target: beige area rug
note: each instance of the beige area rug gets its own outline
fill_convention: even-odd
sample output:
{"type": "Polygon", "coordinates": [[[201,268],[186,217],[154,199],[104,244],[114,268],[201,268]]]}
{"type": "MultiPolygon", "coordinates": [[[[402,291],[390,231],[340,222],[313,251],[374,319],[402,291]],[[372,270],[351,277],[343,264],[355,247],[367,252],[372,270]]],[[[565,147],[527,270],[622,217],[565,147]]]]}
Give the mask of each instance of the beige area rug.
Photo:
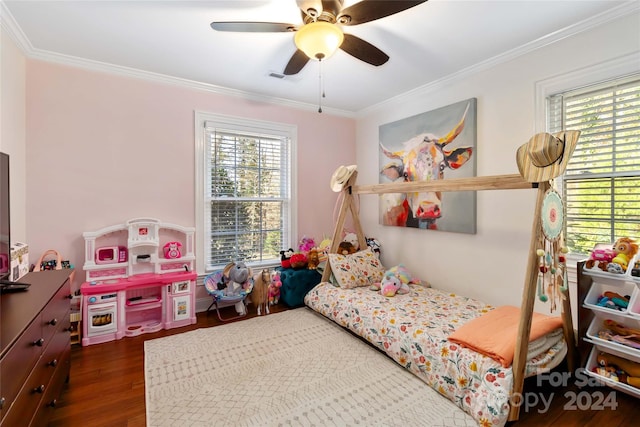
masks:
{"type": "Polygon", "coordinates": [[[147,425],[151,427],[170,426],[353,426],[477,426],[472,418],[389,358],[329,320],[307,308],[300,308],[220,326],[196,330],[145,342],[145,385],[147,425]]]}

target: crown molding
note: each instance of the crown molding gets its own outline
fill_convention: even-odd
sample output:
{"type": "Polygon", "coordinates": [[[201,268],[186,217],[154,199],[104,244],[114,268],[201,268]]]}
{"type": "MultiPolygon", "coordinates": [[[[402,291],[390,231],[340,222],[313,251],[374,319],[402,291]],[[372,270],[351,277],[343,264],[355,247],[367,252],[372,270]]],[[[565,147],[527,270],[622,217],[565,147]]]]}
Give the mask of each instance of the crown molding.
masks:
{"type": "MultiPolygon", "coordinates": [[[[152,82],[178,86],[185,88],[209,92],[221,95],[245,99],[258,103],[263,103],[307,111],[317,112],[318,106],[314,104],[299,102],[281,98],[267,96],[196,81],[171,76],[107,63],[98,61],[61,54],[35,48],[33,46],[2,1],[0,0],[0,26],[11,38],[22,52],[30,59],[40,60],[115,75],[140,79],[152,82]]],[[[323,107],[323,113],[340,117],[354,118],[354,112],[327,107],[323,107]]]]}
{"type": "Polygon", "coordinates": [[[473,75],[490,69],[524,55],[567,38],[597,27],[612,21],[640,11],[640,1],[631,0],[600,14],[576,23],[518,47],[431,82],[358,111],[356,117],[360,118],[396,104],[410,98],[447,87],[454,83],[461,81],[473,75]]]}

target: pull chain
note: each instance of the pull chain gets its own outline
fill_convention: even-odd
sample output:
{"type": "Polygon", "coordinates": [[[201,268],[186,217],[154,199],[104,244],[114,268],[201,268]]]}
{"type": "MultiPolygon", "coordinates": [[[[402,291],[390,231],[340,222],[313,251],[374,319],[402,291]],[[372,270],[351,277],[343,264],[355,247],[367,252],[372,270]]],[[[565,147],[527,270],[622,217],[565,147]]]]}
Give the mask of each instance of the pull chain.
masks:
{"type": "Polygon", "coordinates": [[[325,97],[323,84],[322,73],[322,61],[323,60],[319,59],[319,90],[318,105],[319,103],[318,113],[322,113],[322,98],[324,98],[325,97]]]}

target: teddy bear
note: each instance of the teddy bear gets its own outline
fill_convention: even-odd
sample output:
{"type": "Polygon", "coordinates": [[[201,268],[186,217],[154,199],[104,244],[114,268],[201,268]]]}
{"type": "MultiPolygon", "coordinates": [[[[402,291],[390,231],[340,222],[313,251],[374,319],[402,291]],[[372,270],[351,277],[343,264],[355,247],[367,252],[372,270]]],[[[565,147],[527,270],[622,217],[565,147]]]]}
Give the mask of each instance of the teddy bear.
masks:
{"type": "Polygon", "coordinates": [[[307,265],[308,269],[312,270],[316,270],[317,269],[320,262],[319,257],[318,248],[314,248],[308,251],[307,257],[308,261],[307,265]]]}

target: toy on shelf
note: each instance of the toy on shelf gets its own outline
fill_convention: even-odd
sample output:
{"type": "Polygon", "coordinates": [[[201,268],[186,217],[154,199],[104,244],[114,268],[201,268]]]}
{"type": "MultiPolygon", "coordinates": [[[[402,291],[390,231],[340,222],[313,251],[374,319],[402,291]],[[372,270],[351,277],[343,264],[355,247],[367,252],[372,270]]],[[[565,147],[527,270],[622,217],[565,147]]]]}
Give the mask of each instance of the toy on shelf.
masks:
{"type": "Polygon", "coordinates": [[[595,372],[614,381],[621,382],[640,389],[640,363],[635,362],[621,357],[606,353],[600,353],[597,358],[598,366],[595,368],[595,372]]]}
{"type": "Polygon", "coordinates": [[[127,262],[128,258],[128,252],[126,246],[111,246],[109,247],[101,247],[96,249],[95,262],[97,264],[105,264],[120,263],[127,262]]]}
{"type": "Polygon", "coordinates": [[[172,241],[165,244],[163,248],[164,257],[167,259],[177,259],[181,257],[181,249],[182,245],[181,243],[176,241],[172,241]]]}
{"type": "Polygon", "coordinates": [[[290,262],[291,268],[296,269],[294,270],[306,268],[307,266],[308,261],[307,257],[308,256],[303,253],[294,253],[290,258],[290,262]]]}
{"type": "Polygon", "coordinates": [[[612,291],[607,291],[602,294],[598,299],[596,303],[597,306],[608,308],[621,311],[623,310],[627,310],[630,300],[630,296],[626,295],[624,296],[612,291]]]}
{"type": "Polygon", "coordinates": [[[623,274],[627,271],[629,263],[638,251],[638,244],[636,244],[634,240],[627,237],[619,238],[614,244],[613,249],[616,255],[607,266],[607,270],[612,273],[623,274]]]}

